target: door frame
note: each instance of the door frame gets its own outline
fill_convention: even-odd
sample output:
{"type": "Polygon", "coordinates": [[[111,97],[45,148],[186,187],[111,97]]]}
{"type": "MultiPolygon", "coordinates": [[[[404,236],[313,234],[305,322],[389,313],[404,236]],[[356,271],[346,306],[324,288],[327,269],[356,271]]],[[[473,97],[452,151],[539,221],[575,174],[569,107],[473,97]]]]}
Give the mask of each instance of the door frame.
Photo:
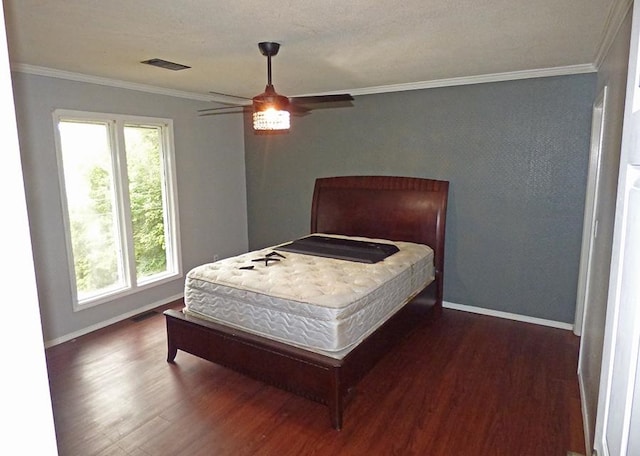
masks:
{"type": "Polygon", "coordinates": [[[589,288],[591,281],[594,242],[597,237],[598,225],[597,213],[598,207],[598,196],[600,186],[604,129],[606,117],[607,87],[605,84],[593,104],[592,116],[591,139],[587,184],[584,212],[582,242],[579,270],[576,305],[574,325],[574,333],[579,336],[583,333],[584,319],[589,303],[589,288]]]}

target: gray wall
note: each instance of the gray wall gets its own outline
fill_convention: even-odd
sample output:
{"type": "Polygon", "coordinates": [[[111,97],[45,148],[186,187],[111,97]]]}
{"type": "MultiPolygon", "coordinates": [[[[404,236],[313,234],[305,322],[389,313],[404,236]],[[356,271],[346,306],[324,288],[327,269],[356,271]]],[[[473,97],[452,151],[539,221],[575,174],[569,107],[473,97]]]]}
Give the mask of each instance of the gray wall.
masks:
{"type": "Polygon", "coordinates": [[[72,309],[68,263],[66,255],[53,130],[52,112],[57,108],[169,118],[173,119],[179,214],[183,268],[184,273],[194,266],[212,260],[214,253],[224,257],[247,251],[246,204],[242,120],[236,116],[198,117],[196,111],[206,106],[203,102],[130,90],[14,72],[13,77],[18,125],[40,303],[45,342],[60,339],[94,328],[182,294],[184,283],[183,278],[104,304],[76,312],[72,309]]]}
{"type": "Polygon", "coordinates": [[[594,241],[593,256],[599,259],[595,263],[589,290],[589,304],[585,309],[580,353],[579,374],[583,393],[583,412],[589,448],[593,448],[603,348],[614,225],[625,100],[632,16],[630,7],[616,37],[598,71],[597,94],[607,86],[607,100],[604,108],[605,120],[602,142],[602,159],[596,216],[599,221],[598,234],[594,241]]]}
{"type": "Polygon", "coordinates": [[[402,175],[450,180],[445,269],[445,301],[564,322],[573,322],[578,272],[589,147],[591,108],[595,92],[596,74],[585,74],[412,91],[355,97],[354,107],[315,111],[308,116],[293,119],[290,134],[273,136],[254,135],[245,120],[245,142],[249,247],[256,248],[304,235],[309,231],[310,203],[316,177],[351,174],[402,175]]]}

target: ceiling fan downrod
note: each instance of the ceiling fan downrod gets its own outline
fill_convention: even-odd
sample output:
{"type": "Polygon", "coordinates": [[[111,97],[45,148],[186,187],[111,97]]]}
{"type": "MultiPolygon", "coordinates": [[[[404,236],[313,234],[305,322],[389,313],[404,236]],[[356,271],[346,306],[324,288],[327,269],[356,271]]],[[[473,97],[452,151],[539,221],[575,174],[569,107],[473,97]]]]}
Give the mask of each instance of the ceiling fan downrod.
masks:
{"type": "Polygon", "coordinates": [[[274,42],[261,42],[258,44],[261,54],[267,57],[267,87],[272,87],[272,72],[271,57],[275,56],[278,52],[281,44],[274,42]]]}

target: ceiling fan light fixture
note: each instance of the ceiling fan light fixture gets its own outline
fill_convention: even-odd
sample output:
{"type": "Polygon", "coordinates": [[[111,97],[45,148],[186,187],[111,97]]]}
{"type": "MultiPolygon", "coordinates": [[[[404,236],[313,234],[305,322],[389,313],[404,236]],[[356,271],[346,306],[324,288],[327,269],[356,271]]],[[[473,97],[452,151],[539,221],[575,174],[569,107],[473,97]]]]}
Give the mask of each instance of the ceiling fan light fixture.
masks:
{"type": "MultiPolygon", "coordinates": [[[[258,45],[261,53],[267,57],[267,84],[264,92],[250,99],[253,104],[247,105],[248,98],[216,92],[211,93],[228,97],[235,97],[245,101],[241,104],[231,103],[231,107],[227,106],[200,110],[204,116],[237,112],[227,110],[231,108],[241,109],[245,112],[252,112],[254,133],[259,134],[287,133],[290,128],[290,117],[292,113],[296,116],[303,116],[316,107],[305,106],[321,103],[347,103],[354,100],[350,94],[338,94],[307,96],[289,98],[277,93],[272,83],[272,75],[271,60],[278,52],[280,45],[274,42],[260,42],[258,45]]],[[[220,101],[226,104],[228,102],[220,101]]]]}
{"type": "Polygon", "coordinates": [[[273,131],[285,131],[290,129],[290,123],[289,100],[287,97],[277,94],[273,86],[269,83],[265,89],[265,92],[253,98],[253,127],[255,131],[260,131],[264,132],[273,131]]]}
{"type": "Polygon", "coordinates": [[[280,110],[270,107],[266,109],[253,112],[253,127],[255,131],[282,131],[290,129],[290,113],[286,110],[280,110]]]}

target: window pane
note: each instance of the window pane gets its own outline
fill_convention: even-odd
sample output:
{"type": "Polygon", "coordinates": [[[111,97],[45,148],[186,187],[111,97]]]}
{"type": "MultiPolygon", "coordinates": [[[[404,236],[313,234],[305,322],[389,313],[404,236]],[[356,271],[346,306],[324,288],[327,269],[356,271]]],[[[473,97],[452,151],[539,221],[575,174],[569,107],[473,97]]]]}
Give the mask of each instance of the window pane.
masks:
{"type": "Polygon", "coordinates": [[[137,278],[139,282],[150,276],[168,271],[167,247],[170,243],[167,230],[164,182],[164,167],[162,149],[162,131],[161,127],[143,126],[125,126],[124,132],[125,136],[127,171],[129,179],[129,189],[137,278]]]}
{"type": "Polygon", "coordinates": [[[69,121],[59,121],[59,127],[64,177],[70,227],[78,300],[82,301],[126,285],[123,270],[120,252],[118,221],[116,217],[112,159],[109,144],[108,125],[103,123],[89,123],[69,121]]]}
{"type": "Polygon", "coordinates": [[[177,229],[175,188],[173,184],[173,155],[171,135],[172,124],[170,119],[141,118],[120,115],[57,110],[55,114],[55,124],[60,139],[56,142],[62,187],[65,192],[68,255],[75,273],[71,278],[75,292],[74,311],[101,304],[177,277],[180,273],[179,240],[173,231],[177,229]]]}

